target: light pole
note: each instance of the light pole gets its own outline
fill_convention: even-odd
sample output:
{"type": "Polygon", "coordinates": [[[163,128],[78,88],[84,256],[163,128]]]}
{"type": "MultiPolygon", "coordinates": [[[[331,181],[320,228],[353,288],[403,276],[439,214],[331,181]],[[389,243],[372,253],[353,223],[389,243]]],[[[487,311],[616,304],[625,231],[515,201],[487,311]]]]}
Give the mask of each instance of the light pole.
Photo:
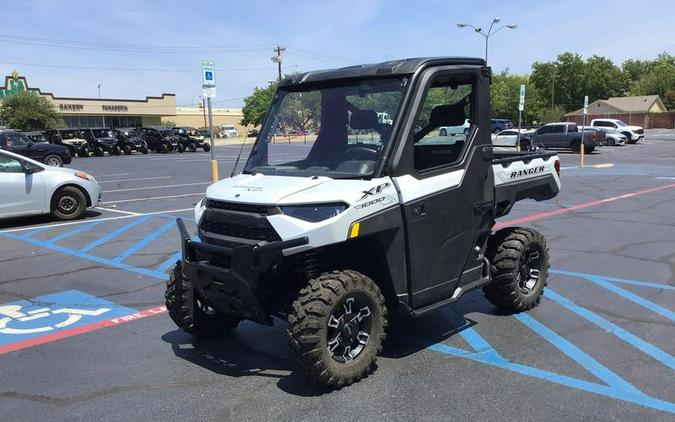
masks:
{"type": "Polygon", "coordinates": [[[502,20],[498,17],[494,17],[487,32],[483,31],[483,29],[479,27],[476,27],[470,24],[462,23],[457,23],[458,28],[462,28],[469,27],[473,28],[475,32],[485,38],[485,61],[487,64],[488,54],[488,50],[489,38],[494,35],[501,30],[505,28],[511,29],[513,30],[517,28],[517,25],[512,24],[508,25],[503,25],[492,31],[495,24],[497,24],[502,20]]]}

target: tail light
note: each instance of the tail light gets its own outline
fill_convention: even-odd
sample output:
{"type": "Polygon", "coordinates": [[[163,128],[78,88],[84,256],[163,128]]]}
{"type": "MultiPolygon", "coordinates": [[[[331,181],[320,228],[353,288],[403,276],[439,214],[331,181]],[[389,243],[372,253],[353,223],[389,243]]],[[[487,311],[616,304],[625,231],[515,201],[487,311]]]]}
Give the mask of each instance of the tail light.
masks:
{"type": "Polygon", "coordinates": [[[557,160],[554,162],[554,166],[556,173],[557,171],[558,176],[560,176],[560,172],[561,168],[560,162],[561,161],[557,160]]]}
{"type": "Polygon", "coordinates": [[[594,140],[598,139],[597,138],[597,135],[594,131],[591,135],[591,139],[594,140]]]}

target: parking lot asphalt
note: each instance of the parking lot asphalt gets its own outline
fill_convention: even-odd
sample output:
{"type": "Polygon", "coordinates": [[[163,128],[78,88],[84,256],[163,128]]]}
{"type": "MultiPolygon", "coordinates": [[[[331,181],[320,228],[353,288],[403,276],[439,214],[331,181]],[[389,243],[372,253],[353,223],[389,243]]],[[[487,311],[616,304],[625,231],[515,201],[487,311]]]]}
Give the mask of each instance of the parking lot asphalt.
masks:
{"type": "MultiPolygon", "coordinates": [[[[213,341],[197,341],[176,328],[162,307],[164,284],[179,247],[174,217],[183,217],[194,233],[193,207],[210,183],[209,153],[198,152],[77,159],[69,166],[91,172],[103,186],[103,203],[75,223],[55,223],[44,217],[0,221],[0,407],[3,420],[196,420],[458,420],[462,421],[617,420],[673,421],[675,407],[675,131],[653,130],[637,145],[602,148],[586,157],[586,167],[578,168],[578,155],[561,152],[563,189],[556,199],[544,202],[522,201],[498,224],[532,226],[546,235],[552,257],[549,285],[540,306],[525,314],[505,315],[489,304],[477,290],[456,304],[419,319],[394,321],[377,372],[360,382],[336,392],[315,388],[295,369],[286,343],[285,322],[276,320],[273,328],[245,322],[233,333],[213,341]]],[[[218,146],[216,151],[221,178],[230,174],[240,147],[218,146]]],[[[296,155],[309,146],[300,143],[274,146],[286,155],[296,155]]]]}

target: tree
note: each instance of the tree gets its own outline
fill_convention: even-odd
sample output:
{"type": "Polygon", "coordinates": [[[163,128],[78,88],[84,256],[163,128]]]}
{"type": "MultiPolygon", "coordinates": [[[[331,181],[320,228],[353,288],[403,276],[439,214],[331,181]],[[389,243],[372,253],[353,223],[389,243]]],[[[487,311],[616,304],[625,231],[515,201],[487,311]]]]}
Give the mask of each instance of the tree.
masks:
{"type": "Polygon", "coordinates": [[[534,121],[542,121],[542,110],[545,106],[546,101],[541,93],[527,75],[511,75],[507,70],[493,76],[493,80],[491,90],[491,116],[494,118],[509,118],[512,122],[517,123],[519,114],[518,110],[520,86],[521,84],[525,85],[526,98],[523,114],[523,124],[530,124],[534,121]]]}
{"type": "Polygon", "coordinates": [[[244,99],[244,106],[242,110],[243,117],[241,121],[242,125],[246,126],[250,125],[255,126],[259,126],[261,125],[272,102],[277,88],[277,83],[270,83],[269,87],[263,88],[255,87],[252,94],[244,99]]]}
{"type": "Polygon", "coordinates": [[[3,121],[6,126],[24,131],[29,131],[44,130],[59,127],[63,127],[64,123],[58,110],[54,104],[45,98],[29,92],[19,92],[3,100],[0,106],[0,121],[3,121]]]}
{"type": "Polygon", "coordinates": [[[643,73],[632,83],[630,91],[631,95],[659,95],[665,106],[671,111],[675,106],[675,57],[666,53],[662,53],[652,62],[647,62],[643,73]]]}
{"type": "Polygon", "coordinates": [[[177,126],[177,122],[172,120],[166,120],[162,119],[162,124],[165,126],[170,127],[172,128],[177,126]]]}
{"type": "Polygon", "coordinates": [[[586,60],[584,67],[584,95],[588,95],[590,101],[594,101],[598,99],[605,99],[616,96],[620,96],[628,91],[629,82],[625,74],[607,58],[595,55],[586,60]]]}

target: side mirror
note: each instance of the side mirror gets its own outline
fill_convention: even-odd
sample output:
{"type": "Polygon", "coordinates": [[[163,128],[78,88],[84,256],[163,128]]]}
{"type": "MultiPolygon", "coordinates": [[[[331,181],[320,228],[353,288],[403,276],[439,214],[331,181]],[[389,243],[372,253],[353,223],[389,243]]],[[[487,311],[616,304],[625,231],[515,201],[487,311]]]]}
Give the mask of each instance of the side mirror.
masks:
{"type": "Polygon", "coordinates": [[[38,166],[36,166],[27,162],[25,162],[21,164],[23,164],[24,172],[26,175],[30,175],[43,171],[44,169],[38,166]]]}

